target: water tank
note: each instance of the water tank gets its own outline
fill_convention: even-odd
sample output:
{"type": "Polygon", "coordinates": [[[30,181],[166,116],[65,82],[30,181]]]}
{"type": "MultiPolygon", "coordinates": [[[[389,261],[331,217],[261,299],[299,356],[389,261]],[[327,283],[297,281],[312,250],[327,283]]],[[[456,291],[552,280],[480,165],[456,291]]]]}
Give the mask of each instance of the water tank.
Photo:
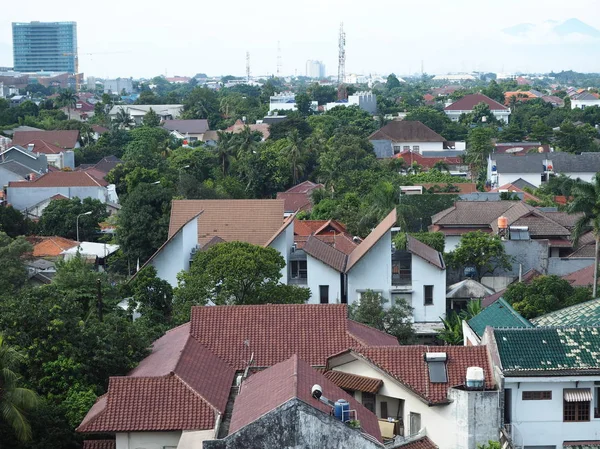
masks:
{"type": "Polygon", "coordinates": [[[483,368],[479,367],[468,367],[466,377],[466,388],[483,389],[485,380],[483,368]]]}
{"type": "Polygon", "coordinates": [[[340,421],[344,422],[349,420],[349,414],[350,406],[349,402],[343,399],[340,399],[335,402],[334,409],[334,416],[340,421]]]}
{"type": "Polygon", "coordinates": [[[500,216],[498,219],[498,228],[501,229],[507,229],[508,227],[508,221],[507,217],[503,216],[500,216]]]}

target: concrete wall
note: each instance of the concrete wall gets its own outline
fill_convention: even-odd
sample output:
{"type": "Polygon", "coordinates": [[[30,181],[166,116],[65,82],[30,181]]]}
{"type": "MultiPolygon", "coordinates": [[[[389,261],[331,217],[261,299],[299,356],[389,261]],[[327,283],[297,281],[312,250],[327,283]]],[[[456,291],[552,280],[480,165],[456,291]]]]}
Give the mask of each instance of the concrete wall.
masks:
{"type": "Polygon", "coordinates": [[[5,168],[0,166],[0,188],[6,186],[9,182],[14,181],[23,181],[24,179],[19,175],[5,168]]]}
{"type": "Polygon", "coordinates": [[[391,238],[391,231],[388,231],[362,258],[347,274],[348,296],[348,305],[360,298],[360,293],[368,290],[372,290],[381,293],[383,297],[390,301],[391,298],[390,291],[392,287],[391,280],[391,253],[392,249],[391,238]]]}
{"type": "Polygon", "coordinates": [[[462,389],[450,388],[448,398],[453,401],[452,408],[452,412],[456,426],[457,448],[477,448],[479,444],[486,443],[491,440],[497,440],[501,422],[501,411],[498,401],[499,391],[467,391],[462,389]]]}
{"type": "Polygon", "coordinates": [[[459,244],[461,239],[461,236],[445,236],[445,241],[444,252],[450,252],[456,249],[456,248],[459,244]]]}
{"type": "Polygon", "coordinates": [[[329,415],[297,399],[292,399],[234,433],[221,440],[204,441],[202,449],[285,449],[331,448],[348,449],[380,449],[382,446],[366,437],[359,431],[351,428],[329,415]]]}
{"type": "Polygon", "coordinates": [[[498,172],[498,186],[501,186],[510,183],[514,182],[520,178],[528,182],[537,187],[541,186],[541,171],[542,169],[540,165],[540,173],[504,173],[498,172]]]}
{"type": "Polygon", "coordinates": [[[329,266],[307,254],[307,286],[311,291],[311,297],[308,302],[312,304],[316,304],[320,303],[320,291],[319,286],[324,285],[329,285],[329,303],[340,303],[342,298],[341,283],[341,273],[329,266]]]}
{"type": "Polygon", "coordinates": [[[600,381],[600,376],[580,376],[578,377],[527,378],[505,378],[505,389],[511,389],[510,393],[512,401],[511,406],[511,422],[516,428],[513,439],[516,444],[523,446],[554,446],[561,449],[564,441],[591,441],[600,440],[600,419],[594,419],[593,408],[590,412],[590,422],[563,422],[563,388],[592,388],[593,394],[594,381],[600,381]],[[552,400],[522,400],[522,391],[552,391],[552,400]]]}
{"type": "Polygon", "coordinates": [[[373,145],[375,154],[377,158],[390,158],[394,155],[393,150],[392,144],[390,140],[370,140],[370,143],[373,145]]]}
{"type": "Polygon", "coordinates": [[[179,233],[155,255],[150,264],[155,267],[158,277],[168,282],[173,287],[177,287],[177,274],[183,270],[189,270],[189,264],[192,249],[197,246],[198,224],[198,220],[194,219],[185,225],[179,233]]]}
{"type": "Polygon", "coordinates": [[[414,322],[439,322],[441,317],[445,317],[446,307],[446,275],[445,270],[441,270],[415,255],[412,255],[412,288],[413,292],[411,296],[414,322]],[[434,300],[432,305],[424,305],[424,285],[434,285],[433,294],[434,300]]]}
{"type": "Polygon", "coordinates": [[[200,449],[202,446],[202,442],[209,440],[215,439],[215,430],[186,431],[184,430],[181,435],[181,437],[178,444],[177,449],[200,449]]]}
{"type": "Polygon", "coordinates": [[[548,270],[548,274],[552,274],[560,276],[564,276],[594,264],[594,258],[549,258],[548,270]]]}
{"type": "Polygon", "coordinates": [[[107,200],[107,188],[100,186],[93,187],[7,187],[7,199],[17,210],[23,210],[57,194],[61,194],[69,198],[73,198],[77,197],[81,199],[88,198],[98,199],[104,204],[107,200]]]}
{"type": "Polygon", "coordinates": [[[169,449],[177,447],[181,436],[181,431],[176,431],[172,432],[136,432],[116,433],[116,449],[169,449]]]}
{"type": "Polygon", "coordinates": [[[282,276],[280,282],[284,284],[288,284],[289,272],[289,267],[290,255],[291,249],[294,243],[294,225],[295,224],[291,223],[269,246],[275,249],[280,252],[284,259],[286,265],[281,271],[282,276]]]}

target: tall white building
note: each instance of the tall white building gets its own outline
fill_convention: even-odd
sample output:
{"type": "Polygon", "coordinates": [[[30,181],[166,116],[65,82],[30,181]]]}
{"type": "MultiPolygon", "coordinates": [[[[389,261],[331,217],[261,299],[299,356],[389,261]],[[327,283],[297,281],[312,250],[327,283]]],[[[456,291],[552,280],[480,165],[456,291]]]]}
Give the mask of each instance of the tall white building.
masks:
{"type": "Polygon", "coordinates": [[[306,76],[310,78],[321,79],[325,78],[325,65],[320,61],[312,60],[308,60],[306,64],[306,76]]]}

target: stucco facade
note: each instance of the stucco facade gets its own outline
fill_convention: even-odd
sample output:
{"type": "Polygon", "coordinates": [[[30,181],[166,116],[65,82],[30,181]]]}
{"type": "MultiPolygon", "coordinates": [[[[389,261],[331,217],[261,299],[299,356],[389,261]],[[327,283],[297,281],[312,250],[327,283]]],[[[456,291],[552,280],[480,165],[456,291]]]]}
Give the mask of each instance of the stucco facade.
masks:
{"type": "Polygon", "coordinates": [[[311,291],[311,296],[308,303],[317,304],[321,302],[320,293],[320,286],[328,286],[328,303],[341,303],[342,295],[342,284],[343,274],[322,262],[307,254],[307,286],[311,291]]]}
{"type": "Polygon", "coordinates": [[[40,202],[57,194],[60,194],[68,198],[73,198],[77,197],[81,199],[90,198],[99,200],[103,203],[107,203],[109,193],[107,188],[102,186],[94,186],[54,187],[36,187],[32,186],[24,187],[9,187],[7,189],[7,201],[17,209],[22,211],[40,202]]]}
{"type": "Polygon", "coordinates": [[[392,243],[391,240],[391,232],[387,231],[379,240],[347,273],[348,299],[348,303],[351,304],[360,298],[360,294],[368,290],[372,290],[379,293],[385,298],[391,300],[392,279],[391,256],[392,243]]]}
{"type": "Polygon", "coordinates": [[[413,322],[440,322],[446,311],[446,272],[434,266],[414,254],[412,256],[412,269],[411,300],[410,304],[413,308],[413,322]],[[433,286],[433,304],[425,305],[424,289],[426,285],[433,286]]]}
{"type": "Polygon", "coordinates": [[[173,449],[177,448],[181,435],[182,431],[176,431],[172,432],[130,432],[116,433],[116,449],[173,449]]]}

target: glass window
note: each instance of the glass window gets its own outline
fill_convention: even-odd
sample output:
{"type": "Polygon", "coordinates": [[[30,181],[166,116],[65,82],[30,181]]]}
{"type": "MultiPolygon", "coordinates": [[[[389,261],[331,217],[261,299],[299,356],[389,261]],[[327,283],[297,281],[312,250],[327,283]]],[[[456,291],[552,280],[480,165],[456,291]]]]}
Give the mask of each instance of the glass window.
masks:
{"type": "Polygon", "coordinates": [[[441,361],[427,361],[428,366],[430,381],[432,383],[447,383],[448,379],[447,378],[446,366],[445,362],[441,361]]]}
{"type": "Polygon", "coordinates": [[[307,279],[307,260],[292,260],[291,263],[291,279],[307,279]]]}
{"type": "Polygon", "coordinates": [[[420,153],[420,146],[416,145],[414,145],[413,148],[413,152],[416,153],[420,153]]]}
{"type": "Polygon", "coordinates": [[[319,286],[320,296],[320,303],[323,304],[328,304],[329,302],[329,286],[327,285],[321,285],[319,286]]]}
{"type": "Polygon", "coordinates": [[[421,416],[420,414],[411,412],[409,416],[410,422],[409,421],[410,425],[409,431],[411,436],[414,435],[418,434],[421,429],[421,416]]]}
{"type": "Polygon", "coordinates": [[[434,286],[432,285],[425,285],[424,288],[424,305],[433,305],[433,290],[434,286]]]}
{"type": "Polygon", "coordinates": [[[523,391],[522,394],[522,400],[551,400],[552,398],[552,391],[523,391]]]}
{"type": "Polygon", "coordinates": [[[590,421],[590,401],[574,402],[567,402],[565,399],[564,404],[563,413],[565,422],[575,422],[590,421]]]}

